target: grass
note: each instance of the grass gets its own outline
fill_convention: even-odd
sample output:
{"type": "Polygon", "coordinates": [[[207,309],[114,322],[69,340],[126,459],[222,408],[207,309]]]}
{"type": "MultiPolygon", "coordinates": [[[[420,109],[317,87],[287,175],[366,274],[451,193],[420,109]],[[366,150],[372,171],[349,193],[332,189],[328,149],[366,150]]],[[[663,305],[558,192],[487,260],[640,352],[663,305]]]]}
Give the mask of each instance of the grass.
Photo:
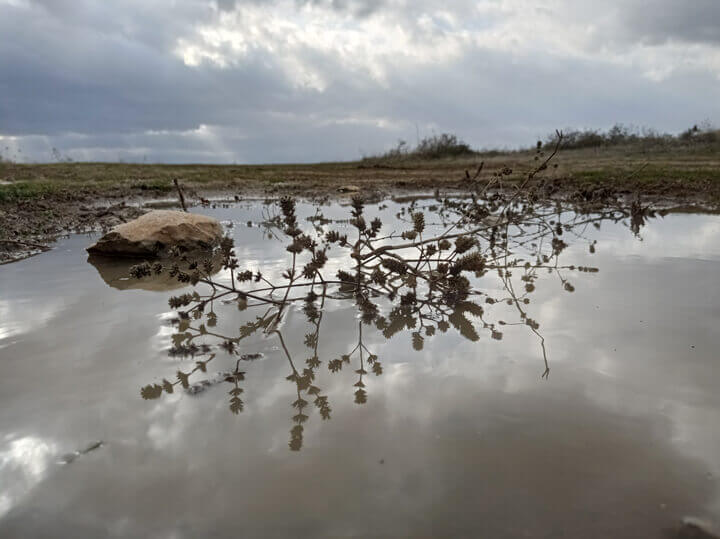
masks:
{"type": "Polygon", "coordinates": [[[596,182],[623,182],[626,176],[632,175],[633,184],[639,184],[661,180],[668,182],[682,181],[691,184],[704,181],[720,182],[720,167],[705,168],[675,167],[665,164],[651,165],[635,171],[627,167],[605,167],[596,169],[580,170],[573,173],[574,178],[596,182]]]}
{"type": "MultiPolygon", "coordinates": [[[[423,158],[308,164],[266,165],[166,165],[91,163],[64,163],[29,165],[0,163],[0,203],[12,203],[26,199],[49,198],[58,195],[73,197],[86,195],[119,197],[169,194],[174,191],[173,179],[177,178],[184,187],[207,191],[227,191],[241,194],[250,191],[269,192],[287,190],[303,193],[334,192],[340,186],[351,184],[361,187],[385,189],[398,188],[431,190],[437,187],[461,187],[466,170],[473,172],[481,161],[485,162],[483,177],[507,165],[514,170],[511,179],[520,179],[534,164],[532,151],[466,153],[443,158],[423,158]]],[[[714,145],[693,144],[662,149],[641,147],[634,143],[622,145],[563,150],[556,159],[557,167],[549,170],[546,175],[572,188],[578,185],[609,185],[617,188],[663,191],[672,186],[686,190],[703,189],[710,197],[720,198],[720,154],[714,145]]]]}
{"type": "MultiPolygon", "coordinates": [[[[263,165],[166,165],[94,163],[19,164],[0,162],[0,238],[37,241],[49,238],[64,231],[116,223],[120,215],[130,218],[133,205],[121,204],[135,198],[176,198],[173,180],[177,178],[192,201],[196,202],[193,191],[207,195],[212,192],[243,196],[260,196],[286,194],[311,197],[336,194],[341,187],[356,186],[364,195],[376,192],[432,193],[437,188],[455,191],[467,188],[466,171],[473,176],[481,161],[485,163],[479,181],[489,180],[499,171],[510,167],[512,175],[503,177],[503,186],[520,181],[536,164],[534,151],[488,152],[450,157],[307,164],[263,165]],[[100,201],[109,201],[114,217],[94,217],[91,208],[100,201]]],[[[645,147],[633,144],[562,150],[542,177],[553,181],[547,187],[553,194],[575,200],[597,200],[595,196],[642,193],[647,201],[665,201],[675,206],[720,208],[720,152],[712,146],[695,144],[661,149],[645,147]]],[[[0,245],[0,261],[13,258],[12,244],[0,245]]],[[[352,193],[357,189],[341,189],[352,193]]]]}
{"type": "Polygon", "coordinates": [[[25,199],[41,198],[51,194],[56,190],[56,186],[52,182],[46,181],[38,181],[28,182],[24,181],[0,186],[0,203],[10,203],[19,201],[25,199]]]}

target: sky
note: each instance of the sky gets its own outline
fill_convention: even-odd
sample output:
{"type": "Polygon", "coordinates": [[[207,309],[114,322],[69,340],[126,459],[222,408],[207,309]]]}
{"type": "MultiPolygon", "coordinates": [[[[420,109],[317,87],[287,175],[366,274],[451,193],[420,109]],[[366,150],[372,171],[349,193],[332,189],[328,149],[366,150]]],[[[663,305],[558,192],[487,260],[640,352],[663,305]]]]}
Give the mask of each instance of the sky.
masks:
{"type": "Polygon", "coordinates": [[[476,148],[511,148],[529,146],[557,128],[607,128],[617,123],[675,133],[701,122],[720,124],[720,0],[705,0],[425,0],[0,0],[0,153],[6,158],[29,162],[50,162],[59,157],[85,161],[241,163],[302,162],[352,160],[384,151],[402,139],[412,144],[422,137],[450,131],[476,148]]]}

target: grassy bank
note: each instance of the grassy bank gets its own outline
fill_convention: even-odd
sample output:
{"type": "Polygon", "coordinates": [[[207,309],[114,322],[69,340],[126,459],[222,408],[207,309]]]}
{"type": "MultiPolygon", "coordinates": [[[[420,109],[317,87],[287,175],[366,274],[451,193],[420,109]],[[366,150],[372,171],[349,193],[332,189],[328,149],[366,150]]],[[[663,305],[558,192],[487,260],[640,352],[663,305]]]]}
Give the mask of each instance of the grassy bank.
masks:
{"type": "MultiPolygon", "coordinates": [[[[436,159],[373,160],[317,164],[244,166],[111,164],[101,163],[69,163],[30,165],[0,163],[0,204],[11,204],[20,200],[62,197],[104,197],[161,196],[174,190],[173,179],[177,178],[183,186],[201,191],[222,190],[241,194],[250,191],[273,192],[282,190],[312,194],[331,192],[347,184],[381,190],[406,189],[422,189],[438,187],[462,188],[466,170],[474,171],[482,160],[485,164],[481,179],[490,177],[501,168],[510,167],[513,171],[508,181],[519,180],[534,164],[532,152],[491,153],[436,159]]],[[[547,171],[546,175],[568,189],[602,186],[620,190],[638,190],[647,194],[675,194],[679,196],[701,194],[711,203],[720,199],[720,153],[714,147],[659,150],[637,148],[637,146],[563,150],[553,162],[558,166],[547,171]]]]}
{"type": "MultiPolygon", "coordinates": [[[[221,192],[231,196],[258,196],[286,194],[319,197],[347,192],[390,194],[415,191],[462,190],[471,187],[467,175],[473,176],[480,163],[485,163],[478,181],[490,181],[503,169],[501,187],[511,188],[526,177],[527,172],[537,165],[534,151],[478,152],[443,158],[376,158],[353,162],[310,164],[222,166],[200,165],[152,165],[92,163],[22,164],[0,162],[0,263],[23,256],[29,249],[26,244],[47,244],[62,232],[105,229],[137,216],[141,210],[129,203],[155,198],[176,198],[173,180],[178,179],[191,203],[198,201],[198,196],[221,192]]],[[[576,202],[602,204],[618,196],[640,194],[647,201],[664,201],[676,205],[720,209],[720,152],[712,145],[687,145],[661,149],[634,144],[563,150],[542,177],[550,181],[544,186],[544,195],[576,202]]]]}

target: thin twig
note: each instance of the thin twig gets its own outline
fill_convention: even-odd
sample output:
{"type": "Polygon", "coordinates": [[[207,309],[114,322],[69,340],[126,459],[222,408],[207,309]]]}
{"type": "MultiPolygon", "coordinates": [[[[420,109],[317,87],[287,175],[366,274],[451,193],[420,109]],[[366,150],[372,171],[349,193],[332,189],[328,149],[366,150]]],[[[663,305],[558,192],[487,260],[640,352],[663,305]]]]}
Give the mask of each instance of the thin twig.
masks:
{"type": "Polygon", "coordinates": [[[639,173],[645,168],[649,165],[649,162],[645,162],[645,163],[624,178],[623,181],[625,181],[635,176],[639,173]]]}
{"type": "Polygon", "coordinates": [[[178,181],[176,177],[173,181],[173,182],[177,190],[182,209],[186,212],[188,211],[185,202],[184,196],[178,181]]]}

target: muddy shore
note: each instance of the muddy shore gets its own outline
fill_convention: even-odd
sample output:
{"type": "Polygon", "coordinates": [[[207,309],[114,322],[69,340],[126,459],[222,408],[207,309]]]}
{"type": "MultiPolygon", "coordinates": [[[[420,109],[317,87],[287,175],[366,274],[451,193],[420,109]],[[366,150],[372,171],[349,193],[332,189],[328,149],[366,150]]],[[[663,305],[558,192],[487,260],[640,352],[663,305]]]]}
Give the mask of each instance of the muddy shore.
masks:
{"type": "MultiPolygon", "coordinates": [[[[420,192],[468,194],[491,181],[499,168],[510,165],[516,170],[494,188],[515,189],[528,165],[527,156],[515,155],[489,160],[474,184],[468,177],[474,176],[478,162],[457,160],[434,163],[417,163],[388,166],[351,163],[250,167],[69,164],[59,165],[18,165],[2,170],[0,206],[0,264],[15,261],[48,249],[60,235],[75,232],[84,233],[107,230],[118,224],[135,218],[153,207],[180,207],[173,179],[179,180],[189,205],[212,204],[220,200],[275,197],[287,194],[308,199],[348,197],[360,192],[366,198],[400,197],[420,192]]],[[[707,162],[705,168],[691,169],[689,164],[679,162],[675,168],[666,160],[664,172],[653,172],[647,164],[637,165],[637,160],[613,167],[605,166],[605,174],[592,170],[578,158],[572,156],[534,182],[540,198],[569,205],[587,211],[593,208],[624,205],[639,197],[643,204],[667,211],[717,211],[720,207],[720,182],[715,176],[720,169],[714,162],[707,162]]]]}

